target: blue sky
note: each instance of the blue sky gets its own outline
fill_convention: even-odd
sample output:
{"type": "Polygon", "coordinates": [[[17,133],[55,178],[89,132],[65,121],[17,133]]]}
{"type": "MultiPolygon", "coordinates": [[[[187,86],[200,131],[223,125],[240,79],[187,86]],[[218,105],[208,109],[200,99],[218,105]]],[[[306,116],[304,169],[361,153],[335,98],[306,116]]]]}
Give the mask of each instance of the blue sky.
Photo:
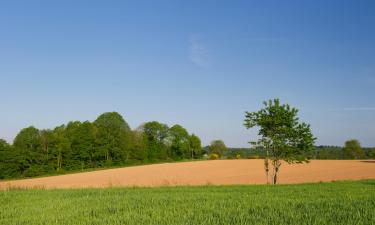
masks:
{"type": "Polygon", "coordinates": [[[255,138],[256,131],[246,130],[243,126],[244,112],[260,109],[263,100],[278,98],[300,109],[300,119],[311,124],[319,145],[342,145],[346,139],[356,138],[365,146],[375,146],[375,1],[320,0],[312,1],[178,1],[14,1],[0,2],[0,94],[2,102],[0,113],[0,137],[11,142],[21,128],[31,125],[41,128],[51,128],[72,120],[94,120],[100,113],[108,111],[119,111],[133,129],[145,121],[155,120],[171,125],[178,123],[200,136],[204,145],[215,139],[223,139],[228,146],[247,147],[248,141],[255,138]]]}

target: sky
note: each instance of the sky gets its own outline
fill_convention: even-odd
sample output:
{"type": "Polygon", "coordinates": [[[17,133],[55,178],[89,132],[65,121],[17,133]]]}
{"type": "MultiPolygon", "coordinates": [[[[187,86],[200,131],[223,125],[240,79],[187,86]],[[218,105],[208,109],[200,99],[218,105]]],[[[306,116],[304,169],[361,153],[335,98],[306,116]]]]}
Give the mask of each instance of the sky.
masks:
{"type": "Polygon", "coordinates": [[[318,145],[343,145],[346,140],[354,138],[359,140],[363,146],[375,146],[375,1],[353,0],[277,1],[198,0],[118,1],[31,1],[5,0],[0,2],[0,137],[10,142],[22,128],[32,125],[42,129],[55,127],[73,120],[92,121],[103,112],[118,111],[133,129],[144,122],[156,120],[169,125],[180,124],[200,137],[204,146],[216,139],[221,139],[230,147],[249,147],[248,141],[256,139],[257,130],[247,130],[243,125],[245,111],[255,111],[260,109],[264,100],[276,98],[299,109],[299,119],[310,124],[318,145]]]}

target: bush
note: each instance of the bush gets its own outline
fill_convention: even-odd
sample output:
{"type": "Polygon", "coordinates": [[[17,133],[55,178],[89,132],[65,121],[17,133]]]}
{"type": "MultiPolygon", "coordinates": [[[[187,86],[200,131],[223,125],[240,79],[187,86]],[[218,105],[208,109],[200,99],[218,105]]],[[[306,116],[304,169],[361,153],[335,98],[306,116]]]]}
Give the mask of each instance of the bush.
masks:
{"type": "Polygon", "coordinates": [[[210,155],[209,153],[209,159],[211,160],[215,160],[219,158],[219,155],[215,153],[211,153],[210,155]]]}
{"type": "Polygon", "coordinates": [[[241,159],[241,155],[239,154],[237,154],[236,157],[236,159],[241,159]]]}

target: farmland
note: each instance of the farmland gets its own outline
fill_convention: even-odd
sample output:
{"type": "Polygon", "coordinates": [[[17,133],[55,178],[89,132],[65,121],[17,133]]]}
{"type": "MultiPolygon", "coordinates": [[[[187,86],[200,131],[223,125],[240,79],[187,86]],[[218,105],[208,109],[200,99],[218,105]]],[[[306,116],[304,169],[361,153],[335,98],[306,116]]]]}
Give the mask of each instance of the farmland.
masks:
{"type": "Polygon", "coordinates": [[[17,224],[33,225],[40,224],[157,224],[375,224],[375,180],[359,181],[269,186],[263,185],[231,186],[172,187],[146,188],[114,188],[98,189],[22,190],[12,190],[0,192],[0,224],[8,225],[17,224]]]}
{"type": "MultiPolygon", "coordinates": [[[[57,176],[0,182],[0,189],[5,189],[14,187],[29,188],[67,188],[98,187],[135,186],[149,187],[166,186],[176,186],[207,185],[265,184],[266,182],[263,165],[263,160],[254,160],[214,160],[190,162],[172,163],[168,163],[140,166],[128,167],[57,176]]],[[[308,164],[295,164],[289,165],[284,163],[281,168],[280,177],[279,182],[285,184],[345,180],[375,179],[375,161],[351,160],[313,160],[308,164]]]]}

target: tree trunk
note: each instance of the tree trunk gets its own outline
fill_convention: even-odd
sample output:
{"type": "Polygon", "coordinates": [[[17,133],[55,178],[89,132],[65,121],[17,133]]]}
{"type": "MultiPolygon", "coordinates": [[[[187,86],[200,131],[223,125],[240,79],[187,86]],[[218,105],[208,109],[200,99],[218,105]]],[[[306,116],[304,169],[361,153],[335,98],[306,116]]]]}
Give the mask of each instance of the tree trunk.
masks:
{"type": "Polygon", "coordinates": [[[280,160],[279,159],[275,159],[275,161],[274,159],[272,163],[273,165],[273,173],[272,184],[275,185],[277,184],[277,177],[281,164],[280,160]]]}
{"type": "Polygon", "coordinates": [[[264,160],[264,166],[266,175],[267,183],[268,185],[269,183],[269,152],[270,151],[266,150],[266,156],[264,160]]]}
{"type": "Polygon", "coordinates": [[[264,160],[264,166],[266,175],[267,183],[268,185],[269,183],[269,160],[270,159],[266,158],[264,160]]]}

